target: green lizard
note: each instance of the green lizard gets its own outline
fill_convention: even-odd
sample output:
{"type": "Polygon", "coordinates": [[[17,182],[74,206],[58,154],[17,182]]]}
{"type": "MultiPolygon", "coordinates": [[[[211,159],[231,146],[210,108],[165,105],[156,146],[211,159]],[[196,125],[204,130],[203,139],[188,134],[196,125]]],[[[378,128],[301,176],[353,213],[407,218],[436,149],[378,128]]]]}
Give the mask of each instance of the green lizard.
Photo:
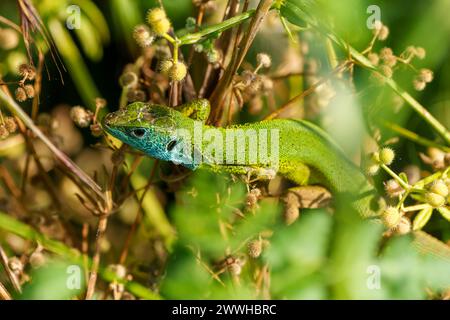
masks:
{"type": "MultiPolygon", "coordinates": [[[[129,145],[155,158],[180,164],[192,170],[204,168],[215,171],[223,171],[236,174],[251,174],[272,177],[276,172],[298,185],[313,183],[322,184],[335,193],[343,193],[354,197],[354,206],[363,217],[370,217],[376,215],[371,205],[376,198],[376,192],[361,171],[347,159],[345,155],[320,128],[306,121],[283,119],[276,119],[224,128],[211,127],[205,124],[209,114],[210,108],[208,100],[195,100],[189,103],[173,108],[161,105],[154,105],[137,102],[104,117],[103,126],[108,133],[129,145]],[[271,133],[270,137],[264,142],[265,149],[275,144],[278,148],[271,149],[271,153],[262,159],[254,154],[263,151],[261,139],[271,133]],[[244,136],[241,140],[233,138],[244,136]]],[[[430,252],[450,261],[450,247],[423,232],[414,232],[416,246],[422,251],[430,252]]]]}

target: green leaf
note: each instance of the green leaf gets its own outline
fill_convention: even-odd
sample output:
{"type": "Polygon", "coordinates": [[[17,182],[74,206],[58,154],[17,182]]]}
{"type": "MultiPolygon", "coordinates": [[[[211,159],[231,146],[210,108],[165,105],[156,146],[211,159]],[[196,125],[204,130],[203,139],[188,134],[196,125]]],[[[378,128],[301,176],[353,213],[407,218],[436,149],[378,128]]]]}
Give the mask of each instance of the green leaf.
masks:
{"type": "Polygon", "coordinates": [[[444,218],[450,222],[450,209],[447,207],[441,207],[437,208],[437,209],[444,218]]]}
{"type": "Polygon", "coordinates": [[[432,214],[433,210],[432,206],[428,208],[422,209],[415,217],[413,221],[413,230],[419,230],[423,228],[429,220],[432,214]]]}

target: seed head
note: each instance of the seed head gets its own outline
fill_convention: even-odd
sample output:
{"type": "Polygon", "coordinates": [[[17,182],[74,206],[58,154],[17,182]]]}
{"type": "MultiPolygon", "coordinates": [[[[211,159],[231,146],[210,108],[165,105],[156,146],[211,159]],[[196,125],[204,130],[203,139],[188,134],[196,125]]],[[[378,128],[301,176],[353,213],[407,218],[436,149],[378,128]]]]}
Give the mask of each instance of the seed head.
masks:
{"type": "Polygon", "coordinates": [[[90,125],[93,116],[91,112],[80,106],[73,106],[70,111],[70,115],[71,119],[75,122],[76,125],[82,128],[88,127],[90,125]]]}
{"type": "Polygon", "coordinates": [[[419,73],[419,79],[425,82],[425,83],[429,83],[432,82],[434,76],[433,71],[432,71],[429,69],[421,69],[419,73]]]}
{"type": "Polygon", "coordinates": [[[139,25],[135,27],[133,34],[133,36],[139,46],[143,48],[148,47],[153,43],[155,37],[154,36],[149,28],[145,25],[139,25]]]}
{"type": "Polygon", "coordinates": [[[165,75],[169,75],[169,71],[170,71],[173,65],[173,61],[171,60],[164,60],[160,62],[158,68],[161,73],[165,75]]]}
{"type": "Polygon", "coordinates": [[[4,125],[0,125],[0,140],[6,139],[9,135],[9,132],[4,125]]]}
{"type": "Polygon", "coordinates": [[[389,28],[386,26],[384,24],[378,32],[378,40],[383,41],[387,39],[389,35],[389,28]]]}
{"type": "Polygon", "coordinates": [[[157,35],[161,36],[165,34],[167,34],[171,27],[171,24],[164,10],[160,8],[156,8],[149,10],[147,14],[147,21],[149,24],[153,32],[157,35]]]}
{"type": "Polygon", "coordinates": [[[259,239],[255,240],[253,240],[248,243],[248,252],[249,256],[253,258],[257,258],[261,255],[262,251],[262,241],[259,239]]]}
{"type": "Polygon", "coordinates": [[[260,65],[264,68],[268,68],[270,67],[272,63],[271,59],[269,55],[265,53],[261,53],[257,54],[257,61],[258,65],[260,65]]]}
{"type": "Polygon", "coordinates": [[[446,200],[442,195],[434,193],[435,192],[427,192],[425,195],[426,202],[431,205],[431,206],[436,208],[439,207],[443,206],[445,204],[446,200]]]}
{"type": "Polygon", "coordinates": [[[15,91],[15,97],[17,101],[22,102],[26,101],[27,99],[27,94],[24,88],[20,87],[18,87],[15,91]]]}
{"type": "Polygon", "coordinates": [[[375,176],[378,172],[380,168],[379,164],[375,164],[377,163],[374,164],[370,164],[366,169],[366,173],[370,176],[375,176]]]}
{"type": "Polygon", "coordinates": [[[386,165],[390,165],[393,161],[395,157],[395,152],[390,148],[384,147],[386,148],[381,149],[380,154],[380,162],[386,165]]]}
{"type": "Polygon", "coordinates": [[[378,54],[372,52],[368,54],[368,58],[373,65],[377,66],[379,63],[380,59],[378,54]]]}
{"type": "Polygon", "coordinates": [[[436,180],[431,186],[429,190],[430,190],[430,192],[434,193],[443,197],[447,197],[449,193],[449,189],[445,182],[442,180],[436,180]]]}
{"type": "Polygon", "coordinates": [[[396,233],[401,235],[408,234],[411,230],[412,228],[411,223],[409,219],[405,217],[401,217],[401,218],[396,228],[396,233]]]}
{"type": "Polygon", "coordinates": [[[424,59],[426,56],[426,50],[422,47],[415,47],[415,55],[420,59],[424,59]]]}
{"type": "Polygon", "coordinates": [[[417,78],[413,80],[413,85],[415,90],[418,91],[422,91],[424,90],[426,86],[426,82],[421,79],[417,78]]]}
{"type": "Polygon", "coordinates": [[[170,69],[168,74],[169,78],[173,81],[178,81],[176,82],[183,80],[186,76],[187,72],[187,68],[185,64],[181,62],[176,62],[178,63],[174,63],[170,69]]]}
{"type": "Polygon", "coordinates": [[[35,78],[36,74],[36,70],[32,65],[26,64],[21,64],[18,69],[19,73],[20,76],[25,77],[29,80],[33,80],[35,78]]]}
{"type": "Polygon", "coordinates": [[[388,78],[392,78],[393,74],[393,71],[391,67],[387,65],[382,65],[380,68],[381,71],[383,75],[387,77],[388,78]]]}
{"type": "Polygon", "coordinates": [[[34,98],[35,94],[35,90],[33,85],[29,84],[28,84],[24,86],[24,89],[26,93],[27,97],[31,99],[34,98]]]}
{"type": "Polygon", "coordinates": [[[382,214],[382,220],[386,227],[390,229],[396,228],[400,221],[402,216],[398,209],[394,207],[387,207],[382,214]]]}
{"type": "Polygon", "coordinates": [[[14,118],[12,117],[6,117],[4,120],[4,126],[9,133],[14,133],[17,129],[17,124],[14,118]]]}

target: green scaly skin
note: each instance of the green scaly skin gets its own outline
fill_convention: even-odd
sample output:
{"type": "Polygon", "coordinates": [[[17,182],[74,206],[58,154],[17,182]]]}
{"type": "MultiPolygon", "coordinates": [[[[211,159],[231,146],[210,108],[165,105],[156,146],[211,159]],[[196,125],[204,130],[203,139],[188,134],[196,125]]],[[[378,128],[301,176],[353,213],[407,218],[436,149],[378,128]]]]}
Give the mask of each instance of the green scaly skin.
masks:
{"type": "MultiPolygon", "coordinates": [[[[322,184],[335,193],[344,194],[352,198],[354,206],[364,218],[377,215],[371,208],[376,192],[358,168],[348,160],[345,155],[320,128],[306,121],[278,119],[224,128],[217,128],[205,125],[210,109],[208,100],[196,100],[190,103],[175,108],[159,105],[151,105],[143,103],[134,103],[121,110],[108,114],[103,120],[104,129],[110,134],[127,144],[155,158],[180,164],[192,170],[203,168],[217,172],[222,171],[237,174],[246,174],[263,175],[274,171],[299,185],[314,183],[322,184]],[[225,162],[226,152],[205,156],[205,151],[212,141],[204,139],[200,142],[189,139],[177,132],[182,128],[188,137],[195,137],[200,131],[203,137],[208,132],[217,132],[218,137],[226,148],[228,134],[251,130],[259,131],[264,128],[269,132],[273,129],[278,130],[279,136],[278,162],[251,163],[248,156],[239,161],[235,155],[232,165],[225,162]],[[192,161],[196,156],[204,156],[201,162],[192,161]],[[187,147],[192,158],[186,157],[186,152],[181,152],[187,147]]],[[[423,232],[414,232],[416,247],[419,251],[429,253],[450,262],[450,247],[423,232]]],[[[240,144],[239,149],[247,155],[252,146],[249,139],[245,139],[245,145],[240,144]]],[[[269,138],[268,147],[272,143],[269,138]]]]}

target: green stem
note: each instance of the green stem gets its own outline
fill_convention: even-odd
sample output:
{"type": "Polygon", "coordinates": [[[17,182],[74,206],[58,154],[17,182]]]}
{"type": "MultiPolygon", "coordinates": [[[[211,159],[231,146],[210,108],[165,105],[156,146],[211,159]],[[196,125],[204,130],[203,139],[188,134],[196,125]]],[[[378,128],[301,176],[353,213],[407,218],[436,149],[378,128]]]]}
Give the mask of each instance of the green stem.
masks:
{"type": "Polygon", "coordinates": [[[402,179],[394,172],[387,166],[384,164],[380,164],[381,168],[382,168],[393,178],[400,184],[402,188],[406,190],[410,190],[411,186],[408,184],[402,179]]]}
{"type": "Polygon", "coordinates": [[[214,33],[222,32],[233,27],[250,18],[255,14],[255,10],[249,10],[243,13],[242,13],[222,22],[205,28],[200,31],[195,33],[187,34],[179,38],[180,42],[180,45],[195,44],[203,38],[214,33]]]}
{"type": "Polygon", "coordinates": [[[424,138],[417,134],[393,123],[385,121],[383,124],[386,127],[396,132],[406,138],[417,143],[418,144],[429,147],[434,147],[440,149],[445,152],[450,152],[450,148],[445,146],[440,145],[440,144],[425,138],[424,138]]]}

